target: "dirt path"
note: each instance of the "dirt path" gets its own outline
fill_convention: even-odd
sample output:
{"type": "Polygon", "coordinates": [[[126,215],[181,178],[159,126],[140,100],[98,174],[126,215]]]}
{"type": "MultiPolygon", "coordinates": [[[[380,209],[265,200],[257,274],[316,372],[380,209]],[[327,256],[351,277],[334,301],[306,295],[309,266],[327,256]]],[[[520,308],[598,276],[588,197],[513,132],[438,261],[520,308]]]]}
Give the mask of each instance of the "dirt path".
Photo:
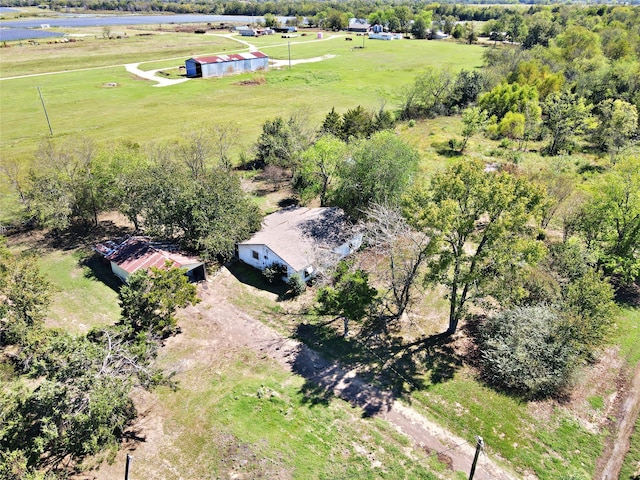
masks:
{"type": "MultiPolygon", "coordinates": [[[[215,325],[218,338],[224,338],[224,343],[237,346],[246,346],[274,359],[286,369],[316,384],[327,393],[341,398],[363,409],[364,416],[376,416],[385,420],[407,436],[419,447],[434,452],[443,452],[440,458],[451,465],[454,470],[469,472],[475,451],[475,446],[454,435],[397,400],[388,392],[379,390],[361,379],[355,373],[321,357],[318,353],[297,341],[284,337],[231,303],[231,296],[237,296],[238,281],[227,269],[223,269],[200,293],[203,302],[186,310],[185,315],[190,318],[200,318],[208,325],[215,325]]],[[[498,466],[484,454],[480,459],[474,478],[478,480],[495,480],[520,478],[498,466]]],[[[208,356],[202,349],[207,344],[199,346],[200,355],[208,356]]],[[[183,327],[190,328],[187,322],[183,327]]],[[[219,351],[219,344],[214,348],[219,351]]]]}
{"type": "Polygon", "coordinates": [[[149,80],[156,82],[155,87],[162,87],[169,86],[185,82],[189,79],[188,78],[176,79],[169,79],[156,76],[156,73],[162,70],[167,70],[165,69],[159,69],[147,71],[140,70],[139,67],[140,63],[136,63],[134,64],[125,64],[125,69],[129,72],[141,78],[149,80]]]}
{"type": "Polygon", "coordinates": [[[630,438],[636,421],[640,412],[640,362],[637,366],[626,397],[621,406],[617,416],[618,420],[615,428],[615,432],[612,438],[613,445],[605,448],[603,455],[600,458],[597,465],[595,478],[599,480],[613,480],[618,479],[625,457],[630,445],[630,438]],[[600,466],[604,463],[604,467],[600,466]]]}

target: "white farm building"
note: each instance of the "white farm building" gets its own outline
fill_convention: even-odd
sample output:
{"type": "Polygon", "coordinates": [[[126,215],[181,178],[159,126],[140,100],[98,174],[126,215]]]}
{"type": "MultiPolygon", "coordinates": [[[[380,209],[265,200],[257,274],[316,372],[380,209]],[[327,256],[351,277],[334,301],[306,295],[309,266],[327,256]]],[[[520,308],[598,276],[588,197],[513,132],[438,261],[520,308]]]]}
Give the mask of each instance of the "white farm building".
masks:
{"type": "Polygon", "coordinates": [[[221,77],[227,75],[238,73],[251,72],[259,70],[267,70],[269,59],[267,55],[259,51],[244,53],[225,55],[189,58],[185,63],[187,77],[193,78],[198,77],[208,78],[213,77],[221,77]]]}
{"type": "Polygon", "coordinates": [[[359,248],[362,242],[362,235],[348,235],[348,223],[342,210],[338,208],[317,208],[289,207],[269,215],[264,218],[261,230],[255,233],[252,238],[237,245],[237,257],[245,263],[261,270],[274,264],[279,264],[286,268],[285,281],[296,273],[304,282],[315,276],[318,266],[319,256],[325,257],[322,261],[337,260],[346,256],[359,248]]]}

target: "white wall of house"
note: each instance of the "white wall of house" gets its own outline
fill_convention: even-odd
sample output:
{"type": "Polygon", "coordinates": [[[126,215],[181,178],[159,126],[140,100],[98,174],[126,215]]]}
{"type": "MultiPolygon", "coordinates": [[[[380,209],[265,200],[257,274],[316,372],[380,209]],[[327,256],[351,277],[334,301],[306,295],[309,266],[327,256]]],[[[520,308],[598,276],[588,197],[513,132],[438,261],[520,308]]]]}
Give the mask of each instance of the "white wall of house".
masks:
{"type": "Polygon", "coordinates": [[[305,281],[310,279],[314,269],[309,265],[299,271],[297,271],[289,265],[280,257],[268,247],[262,244],[255,244],[251,245],[245,244],[238,244],[238,258],[245,263],[261,270],[269,266],[274,263],[278,263],[287,266],[287,272],[286,276],[283,280],[287,280],[296,273],[305,281]]]}
{"type": "Polygon", "coordinates": [[[238,256],[240,260],[260,270],[261,270],[274,263],[279,263],[290,267],[277,255],[269,248],[265,245],[261,244],[255,244],[251,245],[243,244],[238,244],[238,256]]]}

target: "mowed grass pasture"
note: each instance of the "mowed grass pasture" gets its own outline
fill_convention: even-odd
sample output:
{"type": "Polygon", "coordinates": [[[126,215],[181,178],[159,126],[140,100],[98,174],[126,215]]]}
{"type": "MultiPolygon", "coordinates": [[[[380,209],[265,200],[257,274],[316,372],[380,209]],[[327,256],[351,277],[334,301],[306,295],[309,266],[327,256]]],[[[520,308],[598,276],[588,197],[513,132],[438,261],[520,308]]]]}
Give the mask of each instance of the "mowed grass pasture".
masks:
{"type": "MultiPolygon", "coordinates": [[[[112,28],[120,38],[102,39],[100,30],[77,30],[91,35],[79,42],[15,46],[1,50],[0,110],[0,158],[10,158],[26,166],[49,133],[37,87],[41,89],[56,140],[88,137],[105,147],[117,142],[149,143],[174,141],[212,122],[236,124],[240,131],[235,153],[250,150],[265,120],[304,111],[316,126],[333,106],[339,113],[356,106],[395,109],[403,87],[427,68],[481,68],[483,47],[445,42],[364,40],[357,36],[345,42],[346,34],[329,34],[320,42],[315,36],[242,38],[277,60],[296,60],[331,55],[323,61],[220,79],[196,79],[163,88],[126,72],[124,63],[140,63],[141,70],[164,69],[174,75],[188,57],[247,51],[247,47],[227,37],[170,32],[166,27],[112,28]],[[265,80],[251,85],[242,82],[254,79],[265,80]]],[[[135,466],[148,478],[208,478],[245,474],[247,478],[431,478],[467,478],[465,473],[448,471],[434,456],[409,445],[408,440],[379,419],[361,419],[361,412],[334,398],[328,404],[312,404],[302,391],[302,379],[285,372],[271,360],[238,348],[195,366],[184,360],[203,339],[204,332],[195,329],[164,349],[159,360],[170,371],[178,371],[179,390],[161,389],[138,398],[150,443],[156,434],[164,436],[162,452],[136,457],[135,466]]],[[[588,421],[602,416],[598,391],[584,394],[591,399],[578,414],[572,407],[551,403],[526,403],[482,386],[469,367],[453,368],[450,377],[442,379],[438,351],[434,360],[420,367],[424,388],[407,396],[413,407],[472,443],[476,433],[484,436],[489,454],[523,473],[531,472],[540,478],[590,478],[608,431],[602,423],[588,421]]],[[[90,253],[81,249],[45,251],[40,262],[56,289],[50,323],[80,334],[89,327],[118,320],[116,290],[99,280],[84,263],[90,253]]],[[[461,134],[460,119],[451,117],[397,127],[401,136],[422,150],[424,172],[432,172],[456,159],[437,154],[438,144],[461,134]]],[[[244,287],[234,302],[282,333],[289,329],[292,316],[284,313],[282,303],[244,287]]],[[[620,319],[616,344],[621,345],[621,356],[636,365],[640,333],[637,309],[627,308],[620,319]]],[[[490,160],[497,144],[477,136],[468,145],[469,155],[490,160]]],[[[104,464],[96,475],[103,479],[122,478],[123,453],[112,466],[104,464]]],[[[0,218],[17,204],[7,190],[2,191],[0,218]]],[[[441,298],[426,305],[447,315],[441,298]]]]}
{"type": "MultiPolygon", "coordinates": [[[[0,156],[29,163],[41,140],[50,135],[38,90],[39,86],[50,119],[54,138],[84,136],[103,144],[124,141],[142,144],[176,140],[186,132],[212,122],[237,124],[240,130],[238,150],[249,148],[255,141],[265,120],[279,116],[287,116],[301,109],[309,111],[309,121],[319,123],[333,106],[341,113],[358,105],[374,109],[384,104],[393,109],[403,86],[410,84],[419,73],[430,67],[449,67],[453,70],[479,68],[482,63],[482,47],[459,44],[422,41],[382,41],[366,40],[365,48],[356,48],[361,37],[354,36],[354,41],[347,42],[343,33],[318,42],[313,34],[286,39],[274,36],[247,39],[273,59],[287,60],[290,42],[292,61],[332,54],[336,57],[313,63],[305,63],[261,73],[247,74],[218,79],[193,79],[181,84],[154,88],[154,83],[129,74],[122,64],[143,62],[140,69],[176,68],[193,56],[247,51],[247,47],[225,37],[179,33],[155,33],[138,38],[135,34],[112,40],[90,37],[74,43],[27,45],[0,49],[2,68],[0,84],[0,156]],[[243,81],[257,76],[264,77],[265,84],[244,86],[243,81]],[[24,78],[6,78],[30,74],[38,75],[24,78]],[[48,75],[44,72],[68,72],[48,75]]],[[[248,40],[235,34],[238,40],[248,40]]]]}

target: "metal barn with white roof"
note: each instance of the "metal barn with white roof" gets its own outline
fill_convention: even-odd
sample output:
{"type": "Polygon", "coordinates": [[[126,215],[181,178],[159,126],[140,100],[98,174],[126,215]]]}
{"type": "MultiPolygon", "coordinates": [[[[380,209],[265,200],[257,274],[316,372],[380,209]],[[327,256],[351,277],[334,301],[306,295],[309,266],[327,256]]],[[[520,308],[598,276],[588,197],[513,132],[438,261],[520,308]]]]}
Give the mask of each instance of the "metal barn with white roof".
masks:
{"type": "Polygon", "coordinates": [[[250,72],[267,69],[269,59],[267,55],[261,52],[256,51],[236,54],[189,58],[185,63],[187,77],[192,78],[201,77],[205,78],[216,77],[239,73],[250,72]]]}

